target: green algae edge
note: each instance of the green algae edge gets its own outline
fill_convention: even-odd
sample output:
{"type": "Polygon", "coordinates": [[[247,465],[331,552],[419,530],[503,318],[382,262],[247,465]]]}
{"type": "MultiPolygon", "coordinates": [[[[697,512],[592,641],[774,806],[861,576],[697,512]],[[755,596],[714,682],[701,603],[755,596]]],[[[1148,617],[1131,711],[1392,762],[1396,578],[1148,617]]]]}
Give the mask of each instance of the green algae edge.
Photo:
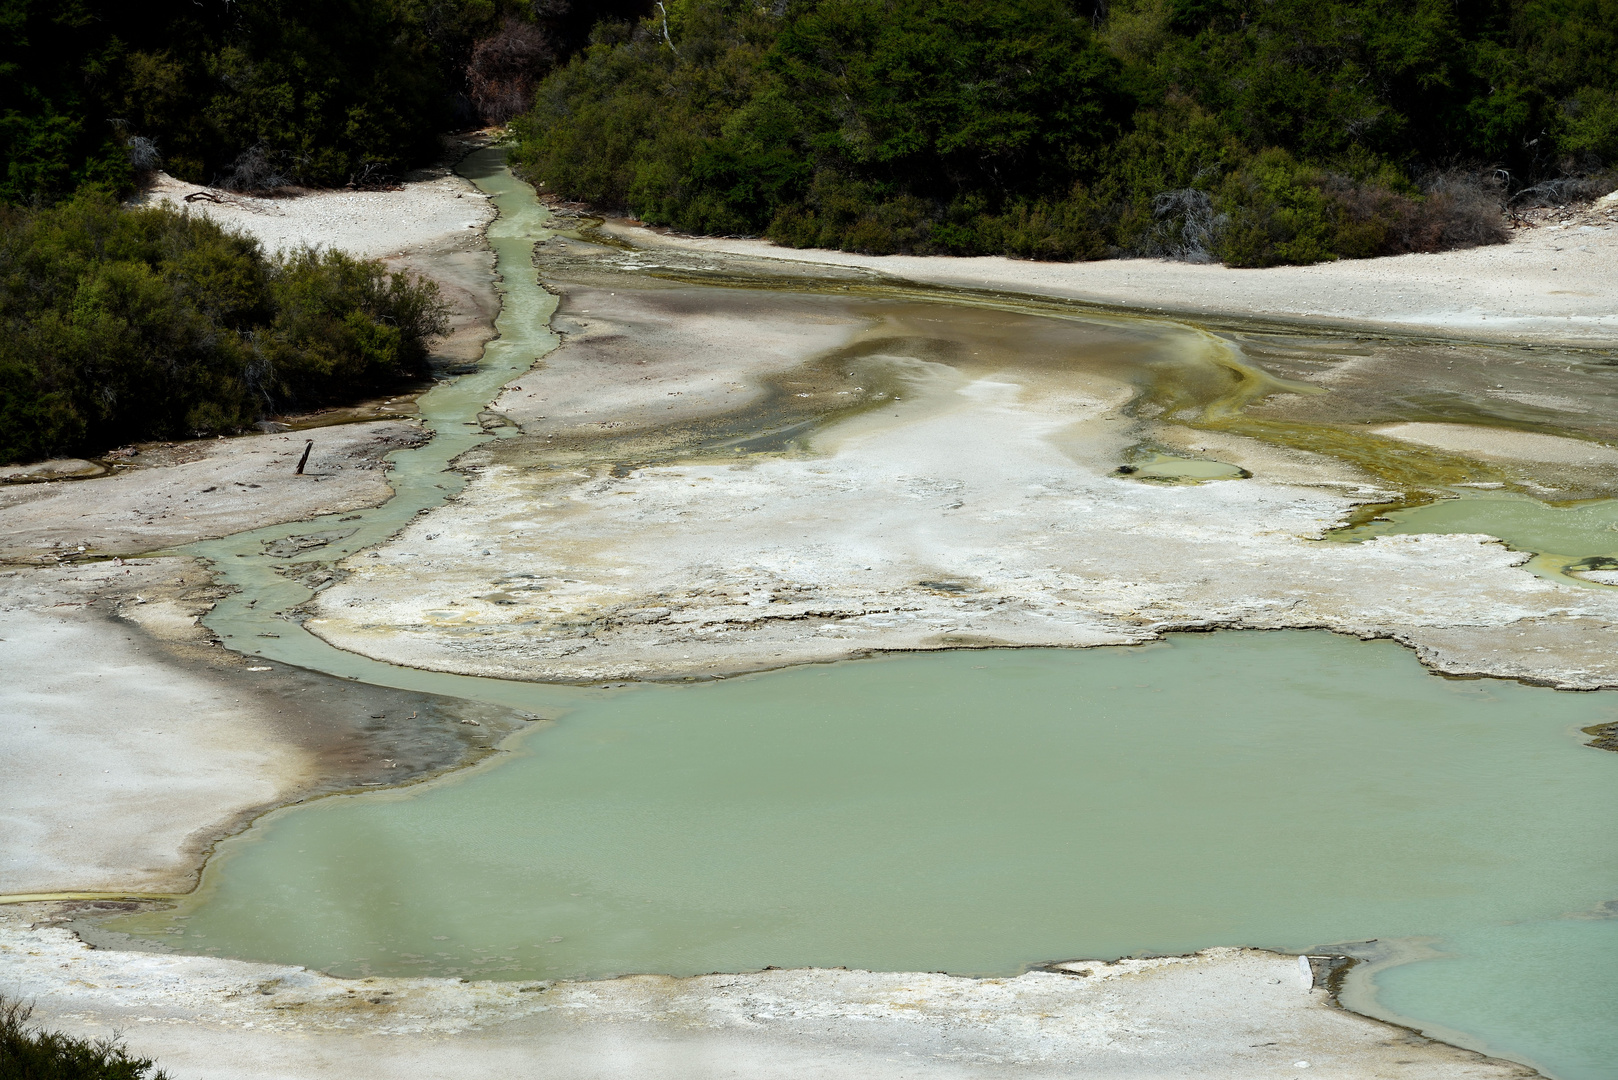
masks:
{"type": "Polygon", "coordinates": [[[1618,721],[1581,728],[1584,734],[1591,736],[1591,740],[1585,745],[1607,751],[1618,752],[1618,721]]]}
{"type": "MultiPolygon", "coordinates": [[[[1188,428],[1246,436],[1267,444],[1333,457],[1401,490],[1399,499],[1357,508],[1346,527],[1355,527],[1384,512],[1428,504],[1441,496],[1441,490],[1455,484],[1499,483],[1503,489],[1532,496],[1533,492],[1510,473],[1473,458],[1405,442],[1366,430],[1359,424],[1261,419],[1244,415],[1245,407],[1277,393],[1327,394],[1328,388],[1275,376],[1241,358],[1240,347],[1223,334],[1263,332],[1288,337],[1340,331],[1357,339],[1370,337],[1383,344],[1412,346],[1465,345],[1494,349],[1510,347],[1497,342],[1438,335],[1368,332],[1365,327],[1259,317],[1197,316],[1076,299],[1036,297],[1003,290],[942,286],[897,279],[873,280],[833,276],[847,268],[831,267],[825,275],[714,270],[661,264],[651,269],[618,271],[688,285],[916,301],[992,309],[1037,316],[1110,322],[1172,324],[1205,335],[1210,348],[1197,378],[1177,378],[1169,366],[1155,367],[1124,411],[1133,418],[1160,420],[1188,428]]],[[[668,259],[671,252],[638,247],[601,231],[597,226],[557,232],[586,243],[668,259]]],[[[1586,440],[1580,431],[1540,422],[1525,425],[1479,414],[1478,424],[1586,440]]],[[[1610,360],[1611,350],[1570,346],[1563,351],[1610,360]]],[[[706,262],[722,262],[735,257],[717,253],[702,253],[706,262]]],[[[1425,419],[1415,413],[1383,420],[1388,423],[1425,419]]]]}
{"type": "Polygon", "coordinates": [[[187,893],[84,892],[83,892],[47,892],[43,893],[0,894],[0,906],[50,902],[96,901],[142,903],[178,902],[191,894],[187,893]]]}

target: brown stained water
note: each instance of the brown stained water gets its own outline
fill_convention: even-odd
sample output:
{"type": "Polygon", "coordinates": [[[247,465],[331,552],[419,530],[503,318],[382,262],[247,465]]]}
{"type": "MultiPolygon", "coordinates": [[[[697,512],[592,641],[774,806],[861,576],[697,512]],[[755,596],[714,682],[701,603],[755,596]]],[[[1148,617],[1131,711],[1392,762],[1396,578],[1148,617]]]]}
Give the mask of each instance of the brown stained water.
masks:
{"type": "MultiPolygon", "coordinates": [[[[946,653],[789,670],[715,683],[606,690],[536,685],[403,669],[335,650],[276,616],[309,594],[274,570],[263,545],[311,529],[303,522],[198,546],[240,590],[207,620],[233,648],[367,681],[491,702],[554,719],[508,742],[509,756],[420,788],[328,799],[272,814],[218,851],[197,894],[173,910],[126,919],[119,929],[190,951],[301,963],[337,972],[520,978],[727,970],[807,964],[1006,974],[1038,961],[1247,944],[1302,948],[1367,939],[1431,940],[1454,957],[1379,968],[1350,983],[1357,1007],[1453,1030],[1457,1040],[1532,1062],[1566,1080],[1618,1077],[1612,1015],[1618,1007],[1618,925],[1601,906],[1618,896],[1618,859],[1605,824],[1618,812],[1617,758],[1584,747],[1580,729],[1613,720],[1613,698],[1430,676],[1400,647],[1303,632],[1189,636],[1135,649],[946,653]],[[1513,961],[1509,981],[1481,976],[1502,955],[1513,961]]],[[[485,153],[468,172],[494,196],[503,216],[491,231],[507,296],[498,339],[479,373],[434,389],[420,407],[439,435],[425,448],[396,455],[396,497],[319,556],[337,559],[375,544],[462,484],[446,463],[489,437],[471,421],[497,388],[551,347],[550,299],[537,288],[527,251],[546,229],[532,196],[485,153]]],[[[1247,362],[1235,346],[1202,330],[1107,317],[1090,325],[1161,345],[1102,373],[1137,387],[1137,414],[1238,427],[1252,404],[1303,386],[1247,362]]],[[[749,446],[746,430],[707,431],[707,452],[780,452],[794,426],[837,411],[794,413],[783,386],[777,427],[749,446]]],[[[1289,433],[1334,431],[1329,422],[1284,420],[1289,433]]]]}

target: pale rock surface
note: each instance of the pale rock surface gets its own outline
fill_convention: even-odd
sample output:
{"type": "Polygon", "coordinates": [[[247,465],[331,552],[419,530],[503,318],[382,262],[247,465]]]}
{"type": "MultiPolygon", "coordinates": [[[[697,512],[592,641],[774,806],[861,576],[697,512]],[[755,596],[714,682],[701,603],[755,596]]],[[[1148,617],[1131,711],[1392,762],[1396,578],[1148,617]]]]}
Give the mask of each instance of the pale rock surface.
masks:
{"type": "MultiPolygon", "coordinates": [[[[912,362],[902,399],[819,431],[811,452],[727,464],[704,458],[633,468],[562,464],[546,469],[492,459],[465,493],[411,525],[375,556],[350,560],[352,576],[318,596],[308,628],[340,647],[410,666],[521,678],[590,680],[728,673],[891,650],[1004,645],[1086,646],[1143,641],[1166,629],[1326,627],[1348,633],[1426,641],[1428,629],[1535,624],[1551,639],[1618,622],[1618,593],[1553,582],[1518,569],[1526,557],[1482,536],[1396,536],[1353,545],[1321,540],[1358,503],[1383,497],[1379,487],[1329,459],[1312,456],[1306,472],[1291,454],[1227,435],[1220,445],[1257,477],[1184,487],[1143,483],[1113,472],[1139,431],[1117,412],[1128,395],[1103,380],[1050,380],[1012,369],[975,377],[942,365],[912,362]],[[1264,463],[1286,463],[1270,479],[1264,463]]],[[[1472,649],[1468,666],[1570,686],[1614,685],[1610,664],[1581,669],[1516,649],[1514,637],[1499,637],[1503,660],[1492,665],[1472,649]]],[[[554,405],[537,431],[568,431],[575,418],[554,405]]],[[[573,378],[574,366],[558,360],[562,388],[573,378]]],[[[570,390],[560,394],[575,410],[588,398],[570,390]]],[[[611,384],[613,367],[597,364],[594,378],[611,384]]],[[[548,366],[522,385],[543,388],[548,366]]]]}
{"type": "Polygon", "coordinates": [[[737,254],[808,264],[863,268],[907,281],[1070,298],[1135,310],[1220,318],[1251,316],[1323,326],[1519,342],[1525,340],[1607,347],[1618,341],[1618,279],[1609,271],[1618,257],[1618,221],[1610,212],[1513,232],[1510,243],[1456,251],[1256,269],[1240,269],[1148,259],[1107,260],[1084,263],[1037,262],[1000,257],[868,256],[836,251],[785,249],[763,241],[670,236],[625,221],[608,221],[606,230],[642,248],[737,254]]]}
{"type": "Polygon", "coordinates": [[[1587,466],[1618,467],[1618,448],[1601,443],[1509,429],[1460,424],[1424,423],[1395,424],[1372,428],[1376,433],[1413,443],[1487,459],[1587,466]]]}
{"type": "Polygon", "coordinates": [[[515,721],[503,710],[428,695],[381,688],[243,656],[223,648],[199,619],[220,596],[206,567],[191,558],[171,557],[0,569],[0,791],[0,895],[81,893],[124,896],[181,893],[195,887],[203,861],[216,841],[245,827],[263,811],[326,792],[411,782],[487,756],[515,721]]]}
{"type": "Polygon", "coordinates": [[[65,929],[32,926],[16,917],[0,921],[0,980],[38,1007],[37,1020],[91,1035],[122,1031],[134,1051],[155,1057],[177,1080],[407,1078],[451,1075],[469,1080],[581,1080],[744,1077],[759,1080],[837,1076],[874,1078],[1063,1077],[1287,1077],[1492,1080],[1536,1076],[1531,1069],[1450,1047],[1342,1010],[1302,979],[1297,958],[1252,950],[1212,949],[1188,957],[1063,965],[1069,972],[1034,971],[1015,978],[972,979],[933,974],[804,969],[678,979],[647,975],[587,983],[470,983],[439,979],[335,980],[300,969],[197,957],[90,950],[65,929]]]}
{"type": "Polygon", "coordinates": [[[309,756],[279,735],[275,716],[263,701],[201,671],[188,671],[155,649],[146,633],[114,613],[125,595],[158,637],[185,641],[196,631],[194,610],[156,593],[170,585],[173,568],[153,562],[123,566],[101,563],[77,570],[5,572],[0,578],[0,767],[0,894],[113,890],[160,894],[188,890],[210,843],[249,814],[296,791],[311,768],[309,756]]]}
{"type": "Polygon", "coordinates": [[[390,257],[442,241],[445,236],[478,233],[495,216],[487,198],[465,179],[446,170],[434,170],[427,178],[414,180],[390,191],[324,191],[266,197],[227,192],[187,183],[160,172],[150,188],[130,201],[132,205],[164,205],[199,215],[254,235],[270,251],[323,246],[367,258],[390,257]],[[186,197],[202,193],[221,200],[202,199],[186,202],[186,197]]]}
{"type": "Polygon", "coordinates": [[[107,468],[94,462],[82,459],[61,458],[47,460],[25,465],[10,465],[0,466],[0,482],[16,483],[85,478],[103,474],[107,468]]]}
{"type": "Polygon", "coordinates": [[[133,555],[284,522],[377,505],[391,496],[385,457],[395,450],[417,444],[424,438],[419,423],[400,420],[322,427],[315,430],[148,446],[109,475],[85,480],[0,486],[0,562],[66,555],[85,549],[92,553],[133,555]],[[315,444],[303,475],[295,475],[296,464],[310,438],[315,444]]]}

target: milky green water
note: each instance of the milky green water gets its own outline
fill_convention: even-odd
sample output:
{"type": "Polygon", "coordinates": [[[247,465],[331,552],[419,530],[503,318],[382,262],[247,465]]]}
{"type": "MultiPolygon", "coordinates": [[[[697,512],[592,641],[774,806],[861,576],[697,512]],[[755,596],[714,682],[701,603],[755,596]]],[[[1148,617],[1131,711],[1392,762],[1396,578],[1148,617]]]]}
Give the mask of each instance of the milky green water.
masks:
{"type": "Polygon", "coordinates": [[[1252,474],[1237,466],[1216,460],[1185,457],[1160,453],[1143,454],[1118,471],[1145,481],[1193,483],[1246,478],[1252,474]]]}
{"type": "Polygon", "coordinates": [[[1451,496],[1417,507],[1390,511],[1380,520],[1335,535],[1336,539],[1357,540],[1384,534],[1483,534],[1496,537],[1516,550],[1535,553],[1529,570],[1596,588],[1609,587],[1567,576],[1570,570],[1618,568],[1618,500],[1597,500],[1561,508],[1512,492],[1453,489],[1451,496]]]}
{"type": "Polygon", "coordinates": [[[1613,1035],[1618,1002],[1618,912],[1608,907],[1569,918],[1486,924],[1450,932],[1433,944],[1437,957],[1366,972],[1351,981],[1342,999],[1350,1008],[1414,1023],[1432,1037],[1529,1061],[1551,1075],[1566,1078],[1609,1078],[1618,1074],[1618,1036],[1613,1035]],[[1487,1028],[1477,1026],[1486,1017],[1487,1028]]]}
{"type": "MultiPolygon", "coordinates": [[[[468,697],[558,718],[518,736],[494,763],[419,788],[327,799],[272,814],[218,851],[197,894],[174,911],[140,916],[117,927],[191,950],[303,964],[337,972],[513,978],[730,970],[808,964],[1005,974],[1037,961],[1250,944],[1302,948],[1373,938],[1424,942],[1447,957],[1363,968],[1347,990],[1355,1008],[1444,1030],[1453,1040],[1530,1062],[1565,1080],[1618,1077],[1616,920],[1592,916],[1618,895],[1618,861],[1608,827],[1618,806],[1617,757],[1584,748],[1578,728],[1615,719],[1612,694],[1572,695],[1493,681],[1450,682],[1428,674],[1400,647],[1313,633],[1189,635],[1143,649],[943,653],[800,669],[722,682],[609,690],[534,685],[402,669],[332,649],[274,613],[308,597],[263,555],[262,541],[338,527],[322,519],[196,545],[239,590],[207,619],[232,648],[383,685],[468,697]]],[[[497,339],[478,373],[438,386],[420,402],[433,442],[395,456],[395,500],[342,526],[358,531],[317,553],[326,562],[376,543],[462,485],[446,463],[488,435],[474,422],[481,405],[555,343],[529,256],[546,216],[490,150],[462,165],[502,212],[490,233],[506,292],[497,339]]]]}
{"type": "Polygon", "coordinates": [[[411,671],[335,650],[274,613],[292,608],[310,598],[310,590],[279,572],[298,561],[266,557],[263,545],[285,537],[335,531],[350,535],[308,553],[307,559],[330,563],[378,544],[466,485],[463,474],[448,470],[449,462],[490,437],[476,418],[505,383],[528,370],[559,341],[548,325],[556,299],[539,286],[532,258],[534,242],[547,236],[548,212],[536,201],[532,188],[513,177],[505,167],[503,150],[485,149],[470,154],[457,169],[490,195],[499,215],[486,230],[501,285],[501,309],[496,321],[497,337],[488,343],[477,372],[441,382],[418,400],[419,416],[434,437],[423,446],[391,455],[388,480],[396,495],[378,508],[269,527],[196,544],[182,550],[212,561],[221,579],[235,588],[207,617],[207,624],[234,650],[388,686],[485,700],[500,704],[532,703],[532,685],[505,687],[499,682],[411,671]]]}
{"type": "MultiPolygon", "coordinates": [[[[1191,635],[1139,649],[961,652],[812,667],[706,684],[599,692],[544,729],[526,734],[500,764],[406,791],[329,799],[272,815],[212,860],[194,903],[128,923],[187,949],[302,964],[341,974],[440,974],[505,978],[601,977],[626,972],[694,973],[810,964],[1006,975],[1039,960],[1187,951],[1220,943],[1298,948],[1370,938],[1441,937],[1487,968],[1494,960],[1466,951],[1513,922],[1558,920],[1618,896],[1618,861],[1609,825],[1618,815],[1618,757],[1583,747],[1579,728],[1618,717],[1614,698],[1431,676],[1400,646],[1308,632],[1191,635]]],[[[1570,1078],[1614,1075],[1567,1061],[1618,1061],[1613,979],[1568,983],[1563,965],[1528,949],[1505,992],[1476,979],[1450,980],[1434,1018],[1570,1078]],[[1508,1022],[1525,1000],[1547,1001],[1564,1028],[1553,1044],[1508,1022]]],[[[1394,1008],[1422,1019],[1427,1000],[1419,977],[1394,1008]]],[[[1580,923],[1609,948],[1618,922],[1580,923]]]]}

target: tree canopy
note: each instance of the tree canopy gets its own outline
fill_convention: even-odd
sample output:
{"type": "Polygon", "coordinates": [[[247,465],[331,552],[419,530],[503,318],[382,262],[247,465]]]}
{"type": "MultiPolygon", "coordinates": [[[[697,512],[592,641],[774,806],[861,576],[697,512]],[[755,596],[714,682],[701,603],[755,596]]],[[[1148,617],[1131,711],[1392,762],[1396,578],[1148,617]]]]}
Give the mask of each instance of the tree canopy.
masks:
{"type": "Polygon", "coordinates": [[[437,152],[437,135],[454,121],[456,65],[463,66],[473,38],[497,17],[495,0],[196,0],[155,0],[137,5],[101,0],[0,0],[0,162],[0,201],[23,205],[65,197],[88,181],[116,191],[130,188],[136,170],[160,165],[189,181],[255,187],[279,181],[329,186],[393,174],[437,152]]]}
{"type": "Polygon", "coordinates": [[[0,213],[0,462],[95,451],[136,439],[183,438],[237,430],[272,412],[322,405],[425,372],[428,338],[444,331],[444,313],[434,286],[338,252],[302,250],[265,256],[256,240],[197,216],[162,208],[125,210],[107,195],[91,192],[45,210],[0,213]]]}
{"type": "Polygon", "coordinates": [[[86,183],[114,192],[131,190],[139,172],[160,167],[187,181],[252,189],[297,184],[320,187],[387,180],[437,156],[439,133],[506,117],[529,106],[533,84],[555,60],[580,46],[596,16],[638,14],[650,6],[642,0],[147,0],[0,0],[0,203],[29,206],[68,197],[86,183]]]}
{"type": "Polygon", "coordinates": [[[782,243],[872,251],[992,253],[1067,259],[1123,252],[1217,258],[1242,266],[1442,248],[1499,239],[1501,198],[1543,178],[1604,171],[1618,161],[1618,0],[1014,0],[791,0],[766,8],[750,0],[670,0],[665,17],[598,25],[591,46],[540,84],[534,108],[517,122],[520,166],[549,191],[692,232],[765,234],[782,243]]]}

